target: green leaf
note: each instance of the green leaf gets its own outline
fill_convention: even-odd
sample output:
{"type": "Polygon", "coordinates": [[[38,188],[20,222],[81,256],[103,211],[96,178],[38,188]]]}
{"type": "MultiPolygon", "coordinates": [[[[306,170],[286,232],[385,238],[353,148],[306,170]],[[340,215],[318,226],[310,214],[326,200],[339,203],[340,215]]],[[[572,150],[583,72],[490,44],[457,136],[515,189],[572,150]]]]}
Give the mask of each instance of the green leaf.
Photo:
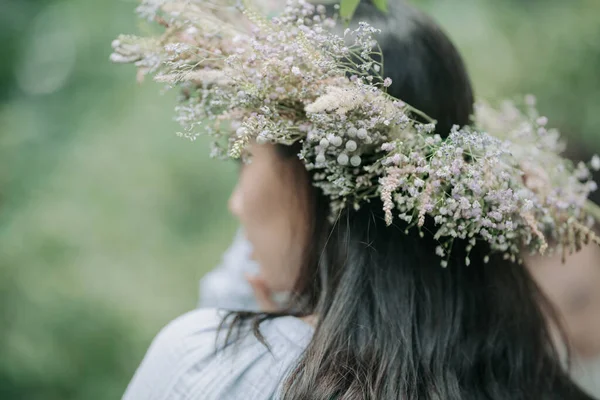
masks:
{"type": "Polygon", "coordinates": [[[387,12],[387,0],[372,0],[374,4],[377,8],[383,12],[387,12]]]}
{"type": "Polygon", "coordinates": [[[360,2],[360,0],[341,0],[340,5],[340,14],[341,18],[348,20],[350,20],[352,17],[358,6],[360,2]]]}

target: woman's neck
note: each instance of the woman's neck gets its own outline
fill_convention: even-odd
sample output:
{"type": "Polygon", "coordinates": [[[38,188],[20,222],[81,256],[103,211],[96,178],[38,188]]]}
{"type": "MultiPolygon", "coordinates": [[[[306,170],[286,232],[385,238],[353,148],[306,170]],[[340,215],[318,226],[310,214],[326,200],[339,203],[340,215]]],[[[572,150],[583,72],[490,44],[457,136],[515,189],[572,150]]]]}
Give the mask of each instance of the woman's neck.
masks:
{"type": "Polygon", "coordinates": [[[316,314],[313,314],[306,316],[298,318],[300,319],[304,322],[311,326],[316,327],[318,321],[318,317],[316,314]]]}

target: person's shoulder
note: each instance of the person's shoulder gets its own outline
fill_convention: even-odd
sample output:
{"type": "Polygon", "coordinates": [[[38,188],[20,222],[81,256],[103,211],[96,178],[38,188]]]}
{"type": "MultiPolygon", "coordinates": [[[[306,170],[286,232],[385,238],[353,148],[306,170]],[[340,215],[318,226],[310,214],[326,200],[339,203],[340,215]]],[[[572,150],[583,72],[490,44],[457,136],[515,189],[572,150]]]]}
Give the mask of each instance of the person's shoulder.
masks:
{"type": "Polygon", "coordinates": [[[162,344],[170,346],[178,343],[187,338],[193,337],[198,339],[205,337],[214,336],[219,329],[222,322],[226,316],[227,312],[222,310],[210,308],[201,308],[186,313],[176,318],[163,327],[154,340],[154,344],[162,344]]]}
{"type": "Polygon", "coordinates": [[[312,328],[301,320],[293,317],[280,317],[263,321],[259,326],[259,330],[268,347],[259,341],[252,331],[250,320],[239,325],[226,344],[227,334],[236,313],[224,310],[208,308],[191,311],[173,320],[162,329],[151,346],[176,357],[180,357],[192,351],[225,354],[234,357],[244,357],[244,350],[255,349],[260,349],[270,353],[275,357],[282,356],[289,351],[296,350],[303,350],[312,336],[312,328]]]}
{"type": "MultiPolygon", "coordinates": [[[[225,343],[224,340],[236,313],[226,310],[210,308],[201,308],[189,312],[173,320],[160,331],[153,344],[169,348],[188,350],[192,347],[208,342],[212,348],[219,347],[228,348],[231,343],[225,343]]],[[[259,326],[260,333],[264,337],[267,344],[278,344],[283,345],[288,344],[292,347],[304,349],[312,336],[313,330],[308,324],[297,318],[288,316],[264,320],[259,326]]],[[[257,345],[268,350],[252,333],[250,320],[239,325],[238,329],[242,339],[235,342],[237,351],[246,347],[257,345]]],[[[232,337],[238,337],[235,333],[232,337]]]]}
{"type": "Polygon", "coordinates": [[[189,312],[175,319],[169,323],[156,335],[128,387],[123,397],[124,400],[167,400],[183,399],[188,391],[188,378],[190,369],[195,365],[202,365],[214,350],[214,339],[220,323],[219,311],[212,309],[204,309],[189,312]]]}
{"type": "Polygon", "coordinates": [[[134,377],[124,397],[127,400],[154,400],[192,398],[200,396],[205,399],[265,399],[275,395],[280,383],[305,348],[313,331],[301,321],[291,317],[283,317],[261,323],[260,331],[269,347],[268,348],[256,338],[247,324],[241,326],[239,339],[231,343],[225,343],[229,324],[226,311],[211,309],[199,309],[185,314],[166,325],[156,337],[134,377]]]}

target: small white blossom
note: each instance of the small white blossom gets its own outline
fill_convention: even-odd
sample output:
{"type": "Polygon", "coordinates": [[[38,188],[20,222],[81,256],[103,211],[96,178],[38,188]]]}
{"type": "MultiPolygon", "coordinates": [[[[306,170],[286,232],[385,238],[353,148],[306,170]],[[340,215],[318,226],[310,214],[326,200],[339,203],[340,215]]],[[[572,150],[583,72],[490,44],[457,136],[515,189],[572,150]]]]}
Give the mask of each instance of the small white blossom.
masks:
{"type": "Polygon", "coordinates": [[[594,155],[591,160],[591,166],[594,171],[599,171],[600,169],[600,158],[598,155],[594,155]]]}
{"type": "Polygon", "coordinates": [[[338,156],[337,160],[338,164],[343,166],[348,165],[349,159],[348,155],[342,153],[338,156]]]}
{"type": "Polygon", "coordinates": [[[350,152],[354,152],[357,148],[357,144],[356,142],[352,140],[348,140],[346,143],[346,150],[348,150],[350,152]]]}
{"type": "Polygon", "coordinates": [[[338,136],[332,136],[330,141],[332,145],[338,147],[342,145],[342,138],[338,136]]]}

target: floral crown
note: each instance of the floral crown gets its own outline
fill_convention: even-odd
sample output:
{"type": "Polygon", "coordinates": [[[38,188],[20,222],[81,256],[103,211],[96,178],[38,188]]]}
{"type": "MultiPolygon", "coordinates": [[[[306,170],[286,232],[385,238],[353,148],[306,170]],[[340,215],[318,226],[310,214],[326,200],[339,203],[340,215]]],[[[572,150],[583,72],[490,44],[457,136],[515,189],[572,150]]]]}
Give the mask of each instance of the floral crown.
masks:
{"type": "Polygon", "coordinates": [[[358,207],[376,197],[382,200],[387,225],[397,218],[405,221],[410,229],[422,229],[427,218],[432,219],[442,265],[446,265],[455,239],[467,241],[467,253],[480,241],[487,242],[493,252],[502,252],[507,260],[520,261],[523,247],[543,254],[551,242],[565,252],[576,250],[589,241],[600,242],[590,228],[600,213],[586,198],[596,187],[588,167],[600,170],[600,158],[595,156],[589,164],[574,164],[559,155],[564,150],[557,131],[546,127],[547,119],[537,114],[533,98],[527,96],[522,108],[508,102],[496,109],[484,103],[477,104],[473,126],[454,127],[446,139],[434,133],[435,121],[409,105],[385,93],[392,80],[385,77],[381,51],[373,36],[379,31],[364,22],[340,36],[331,33],[336,21],[326,15],[325,8],[300,0],[288,2],[283,14],[268,21],[243,0],[146,0],[137,8],[140,15],[165,27],[158,37],[139,37],[123,35],[113,42],[112,62],[136,64],[140,78],[149,74],[157,81],[181,89],[175,118],[184,128],[180,135],[193,140],[201,133],[214,137],[212,156],[241,158],[248,143],[299,144],[299,157],[312,174],[312,183],[329,197],[334,219],[345,207],[358,207]]]}

